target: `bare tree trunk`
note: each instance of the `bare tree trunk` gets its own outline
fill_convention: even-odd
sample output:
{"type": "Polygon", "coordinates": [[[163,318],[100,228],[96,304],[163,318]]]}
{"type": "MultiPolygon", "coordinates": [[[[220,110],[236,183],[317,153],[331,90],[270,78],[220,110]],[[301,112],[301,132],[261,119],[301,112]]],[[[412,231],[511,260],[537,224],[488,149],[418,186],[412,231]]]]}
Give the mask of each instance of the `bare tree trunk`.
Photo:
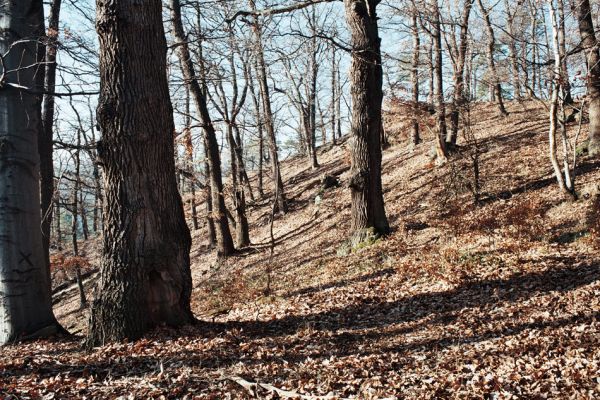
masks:
{"type": "Polygon", "coordinates": [[[337,85],[337,68],[338,70],[336,55],[336,47],[331,45],[331,58],[332,62],[331,69],[331,97],[332,95],[331,104],[331,113],[332,111],[331,120],[332,144],[336,146],[337,122],[337,98],[338,94],[337,85]]]}
{"type": "Polygon", "coordinates": [[[216,231],[214,221],[212,203],[212,191],[210,181],[211,174],[210,169],[210,164],[208,161],[208,149],[205,139],[204,146],[204,151],[205,159],[204,164],[206,199],[206,215],[208,235],[208,244],[209,248],[215,247],[216,241],[216,231]]]}
{"type": "Polygon", "coordinates": [[[0,94],[0,320],[0,346],[21,339],[48,336],[60,330],[52,311],[49,268],[41,230],[40,191],[40,156],[38,150],[38,137],[41,133],[41,97],[18,89],[11,85],[21,85],[40,92],[43,88],[43,67],[39,64],[44,59],[43,48],[37,42],[44,34],[43,5],[41,0],[6,1],[2,7],[2,17],[0,21],[0,53],[3,58],[3,64],[0,68],[2,78],[0,94]]]}
{"type": "MultiPolygon", "coordinates": [[[[95,193],[94,198],[93,221],[93,230],[95,234],[103,230],[102,223],[102,216],[103,200],[102,185],[100,175],[100,169],[97,158],[97,152],[93,150],[89,152],[89,153],[93,166],[94,190],[95,193]]],[[[90,126],[91,142],[95,148],[96,143],[94,118],[91,104],[88,100],[88,104],[90,115],[90,126]]]]}
{"type": "Polygon", "coordinates": [[[435,100],[435,74],[434,51],[434,36],[430,34],[430,42],[427,48],[429,56],[428,58],[429,62],[428,64],[429,68],[429,89],[427,101],[429,104],[433,105],[435,100]]]}
{"type": "Polygon", "coordinates": [[[434,66],[435,70],[435,94],[434,98],[437,120],[437,125],[438,131],[436,139],[436,147],[438,162],[442,163],[446,161],[447,157],[446,140],[447,135],[446,114],[444,98],[443,77],[442,41],[441,38],[441,24],[438,0],[434,0],[432,13],[433,15],[432,26],[433,42],[435,58],[434,66]]]}
{"type": "Polygon", "coordinates": [[[189,255],[191,240],[175,178],[173,134],[174,130],[173,113],[170,101],[166,71],[166,43],[162,20],[162,4],[160,0],[147,0],[141,8],[138,0],[122,0],[115,2],[97,0],[97,26],[100,46],[100,92],[97,116],[103,139],[98,144],[98,155],[104,167],[106,204],[105,227],[100,280],[91,313],[88,346],[102,345],[109,342],[136,339],[158,324],[177,326],[189,323],[194,320],[190,307],[192,284],[189,255]]]}
{"type": "MultiPolygon", "coordinates": [[[[276,139],[270,95],[267,79],[267,75],[266,64],[264,58],[264,50],[262,40],[262,29],[257,16],[255,16],[253,22],[253,29],[255,37],[255,58],[256,58],[259,87],[263,104],[263,114],[269,147],[270,157],[274,186],[274,191],[277,195],[276,203],[278,211],[283,213],[287,212],[287,206],[283,183],[281,176],[278,154],[278,148],[276,139]]],[[[255,0],[249,0],[250,7],[254,12],[256,9],[255,0]]]]}
{"type": "Polygon", "coordinates": [[[512,82],[514,98],[520,101],[521,99],[521,85],[520,80],[517,54],[516,39],[514,29],[514,22],[516,11],[511,11],[511,6],[508,0],[504,1],[507,17],[507,28],[509,36],[508,41],[508,47],[512,78],[512,82]]]}
{"type": "Polygon", "coordinates": [[[54,192],[53,138],[53,132],[55,103],[53,93],[55,89],[56,71],[56,59],[58,43],[60,11],[61,7],[61,0],[52,0],[48,22],[46,54],[45,59],[46,64],[44,88],[47,93],[43,98],[42,119],[42,124],[43,128],[38,136],[38,149],[40,156],[40,183],[43,243],[48,265],[49,265],[49,252],[50,230],[52,219],[52,200],[54,192]]]}
{"type": "Polygon", "coordinates": [[[256,125],[258,138],[258,147],[257,151],[258,155],[257,176],[259,197],[264,197],[263,178],[263,167],[264,139],[262,117],[260,106],[260,102],[256,90],[254,82],[254,76],[252,70],[249,65],[250,64],[249,60],[245,60],[246,65],[244,69],[245,77],[251,97],[256,125]]]}
{"type": "MultiPolygon", "coordinates": [[[[194,147],[192,139],[190,104],[190,94],[188,86],[186,86],[185,109],[185,116],[184,118],[185,122],[184,135],[187,170],[195,177],[194,159],[194,147]]],[[[196,179],[194,178],[189,179],[189,188],[191,195],[190,206],[191,210],[192,224],[194,230],[199,230],[199,225],[196,204],[196,179]]]]}
{"type": "Polygon", "coordinates": [[[72,217],[71,226],[71,232],[73,251],[74,255],[79,255],[78,246],[78,218],[79,200],[78,202],[80,187],[80,157],[81,135],[81,131],[78,129],[76,134],[77,138],[75,153],[73,156],[75,164],[75,173],[72,192],[71,213],[72,217]]]}
{"type": "MultiPolygon", "coordinates": [[[[563,125],[563,140],[566,140],[566,131],[564,125],[565,121],[564,108],[562,114],[562,121],[559,121],[558,115],[559,103],[564,104],[564,98],[561,99],[559,95],[562,89],[563,93],[568,93],[565,89],[561,87],[563,81],[562,76],[562,72],[563,61],[560,46],[560,25],[557,19],[557,13],[554,4],[554,0],[547,0],[549,7],[551,21],[553,44],[554,66],[554,74],[551,86],[550,120],[549,133],[549,141],[550,159],[561,191],[573,197],[575,196],[574,188],[568,161],[564,166],[564,170],[561,170],[557,157],[556,137],[559,123],[563,125]]],[[[563,159],[568,160],[566,152],[563,159]]],[[[568,150],[566,145],[564,151],[568,150]]]]}
{"type": "Polygon", "coordinates": [[[590,156],[595,156],[600,155],[600,55],[595,34],[593,22],[589,0],[578,0],[576,3],[579,28],[581,39],[581,45],[585,50],[588,71],[587,84],[587,95],[589,103],[589,143],[588,147],[590,156]]]}
{"type": "Polygon", "coordinates": [[[416,7],[413,3],[413,7],[411,19],[412,20],[411,31],[413,38],[413,52],[411,70],[412,103],[414,108],[413,111],[411,137],[411,143],[414,147],[421,142],[419,127],[419,121],[417,117],[417,110],[419,106],[419,58],[421,49],[420,48],[420,39],[418,27],[418,17],[416,7]]]}
{"type": "Polygon", "coordinates": [[[382,89],[383,77],[380,48],[381,40],[379,36],[376,10],[379,0],[345,0],[346,19],[351,33],[353,53],[350,74],[352,89],[352,130],[351,171],[350,186],[352,198],[352,219],[353,243],[362,242],[370,233],[385,234],[389,232],[389,226],[385,211],[382,189],[381,172],[382,155],[381,151],[382,107],[383,93],[382,89]]]}
{"type": "Polygon", "coordinates": [[[452,111],[450,114],[451,127],[450,132],[446,140],[449,144],[456,145],[457,141],[461,108],[464,107],[465,99],[464,74],[468,45],[468,35],[469,21],[473,0],[468,0],[464,2],[462,18],[461,19],[459,43],[456,50],[457,50],[454,75],[454,87],[452,111]]]}
{"type": "Polygon", "coordinates": [[[192,59],[190,54],[186,36],[183,28],[181,16],[181,6],[179,0],[170,0],[171,16],[173,27],[173,33],[178,44],[177,51],[185,81],[188,86],[196,107],[196,112],[202,123],[205,136],[205,144],[208,149],[208,161],[210,165],[210,180],[214,221],[216,229],[218,250],[219,254],[226,257],[233,254],[235,250],[226,214],[226,208],[224,199],[219,148],[213,124],[208,109],[205,96],[198,82],[192,59]]]}
{"type": "Polygon", "coordinates": [[[561,86],[565,96],[563,100],[565,104],[572,104],[573,100],[571,92],[571,88],[568,69],[567,58],[565,32],[565,21],[564,4],[563,0],[558,0],[557,4],[558,18],[558,32],[559,48],[561,56],[561,86]]]}
{"type": "Polygon", "coordinates": [[[509,115],[504,105],[502,90],[498,75],[494,56],[495,48],[495,37],[490,17],[490,13],[484,6],[482,0],[477,0],[480,9],[483,15],[487,30],[487,40],[486,55],[488,60],[488,64],[491,76],[491,88],[495,99],[491,101],[497,102],[499,113],[503,116],[509,115]]]}

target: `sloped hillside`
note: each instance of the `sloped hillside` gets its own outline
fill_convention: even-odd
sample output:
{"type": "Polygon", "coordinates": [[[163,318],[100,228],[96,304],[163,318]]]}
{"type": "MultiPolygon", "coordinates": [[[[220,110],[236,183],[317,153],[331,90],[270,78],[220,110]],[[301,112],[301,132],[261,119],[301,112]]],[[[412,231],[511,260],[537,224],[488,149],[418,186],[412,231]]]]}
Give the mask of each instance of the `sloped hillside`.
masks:
{"type": "MultiPolygon", "coordinates": [[[[304,159],[289,159],[282,166],[291,212],[273,221],[273,243],[270,234],[271,205],[268,196],[249,206],[252,246],[234,257],[220,261],[206,245],[206,230],[194,231],[192,256],[194,281],[193,310],[202,323],[176,332],[164,327],[137,343],[115,345],[87,353],[81,352],[77,337],[3,348],[0,354],[0,392],[35,398],[55,390],[61,398],[121,396],[183,398],[355,398],[359,399],[408,398],[600,398],[600,259],[598,225],[591,212],[598,204],[600,161],[582,158],[578,163],[577,184],[579,201],[566,200],[560,195],[548,161],[546,111],[536,103],[509,103],[509,117],[498,117],[493,106],[479,103],[471,112],[472,130],[446,164],[438,167],[431,158],[432,134],[423,123],[424,142],[411,150],[405,140],[408,121],[402,109],[391,109],[385,119],[391,144],[383,154],[386,209],[393,229],[392,235],[350,253],[343,245],[350,226],[349,191],[345,186],[349,172],[348,142],[320,149],[320,168],[313,171],[304,159]],[[341,186],[323,190],[320,183],[325,174],[339,177],[341,186]]],[[[62,292],[56,314],[69,329],[84,333],[87,312],[78,311],[77,290],[62,292]]],[[[573,137],[579,128],[576,122],[568,130],[573,137]]]]}

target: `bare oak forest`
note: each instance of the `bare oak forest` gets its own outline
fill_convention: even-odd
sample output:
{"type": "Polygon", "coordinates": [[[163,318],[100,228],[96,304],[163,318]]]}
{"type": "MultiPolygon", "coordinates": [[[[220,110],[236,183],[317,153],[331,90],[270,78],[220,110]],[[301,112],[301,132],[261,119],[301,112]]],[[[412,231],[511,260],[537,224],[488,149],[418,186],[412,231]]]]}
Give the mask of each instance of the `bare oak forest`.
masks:
{"type": "Polygon", "coordinates": [[[199,399],[600,399],[600,45],[600,4],[594,0],[77,0],[0,0],[0,399],[108,398],[199,399]]]}

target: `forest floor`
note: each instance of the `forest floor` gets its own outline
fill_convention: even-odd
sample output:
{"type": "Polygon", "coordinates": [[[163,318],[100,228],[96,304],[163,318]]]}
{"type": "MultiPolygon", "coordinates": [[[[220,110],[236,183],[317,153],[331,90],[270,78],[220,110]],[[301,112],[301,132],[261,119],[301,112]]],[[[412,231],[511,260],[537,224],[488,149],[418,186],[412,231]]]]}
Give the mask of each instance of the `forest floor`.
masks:
{"type": "MultiPolygon", "coordinates": [[[[282,164],[291,212],[274,220],[275,245],[272,256],[269,231],[270,199],[253,202],[249,210],[253,246],[223,262],[206,245],[206,229],[193,232],[193,310],[202,323],[178,330],[160,328],[136,343],[116,344],[86,352],[81,349],[82,336],[40,341],[0,348],[0,396],[24,398],[188,398],[223,399],[269,398],[394,399],[461,398],[496,399],[525,398],[600,399],[600,253],[592,213],[599,189],[600,161],[580,158],[576,183],[580,200],[565,200],[560,194],[547,156],[547,112],[538,103],[509,103],[510,116],[501,118],[491,104],[478,104],[471,113],[473,137],[444,166],[436,166],[430,157],[433,137],[424,127],[425,142],[411,151],[405,143],[408,123],[400,108],[387,113],[386,124],[392,145],[384,151],[383,166],[386,209],[393,231],[389,236],[351,253],[342,246],[350,227],[349,161],[348,142],[319,150],[320,169],[312,170],[305,159],[294,158],[282,164]],[[473,159],[477,158],[480,172],[480,203],[474,204],[473,159]],[[320,190],[323,175],[339,175],[342,185],[336,189],[320,190]]],[[[79,298],[75,287],[58,292],[55,313],[70,331],[85,334],[88,310],[78,311],[79,298]]],[[[568,130],[572,137],[578,129],[576,122],[568,130]]]]}

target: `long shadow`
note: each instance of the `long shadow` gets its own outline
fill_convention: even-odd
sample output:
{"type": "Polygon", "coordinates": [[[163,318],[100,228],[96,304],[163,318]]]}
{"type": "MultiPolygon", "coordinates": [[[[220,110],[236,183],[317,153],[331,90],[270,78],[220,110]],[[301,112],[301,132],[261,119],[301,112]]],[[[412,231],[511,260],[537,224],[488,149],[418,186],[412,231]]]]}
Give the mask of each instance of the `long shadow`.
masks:
{"type": "Polygon", "coordinates": [[[382,277],[391,276],[397,272],[392,268],[387,268],[382,270],[381,270],[349,279],[344,279],[333,282],[323,285],[307,287],[308,288],[299,289],[288,293],[283,297],[291,297],[315,293],[325,290],[333,288],[338,288],[342,287],[349,286],[355,283],[365,282],[374,279],[382,277]]]}
{"type": "MultiPolygon", "coordinates": [[[[517,274],[507,279],[494,279],[470,282],[450,291],[419,294],[388,303],[377,293],[361,299],[359,303],[348,307],[339,307],[315,314],[290,316],[269,322],[255,321],[232,322],[220,324],[222,329],[241,329],[250,337],[256,338],[267,337],[275,337],[292,334],[308,325],[313,329],[323,331],[327,330],[364,329],[376,327],[384,327],[398,323],[414,321],[432,315],[446,314],[469,308],[484,307],[503,302],[515,302],[539,293],[552,291],[565,292],[600,280],[600,264],[589,263],[578,267],[565,267],[548,270],[542,273],[517,274]]],[[[568,258],[554,260],[556,261],[571,262],[568,258]]]]}
{"type": "MultiPolygon", "coordinates": [[[[482,204],[492,203],[498,200],[504,200],[509,199],[515,195],[527,192],[540,190],[556,183],[556,179],[553,175],[549,177],[541,177],[531,181],[525,182],[525,183],[514,188],[498,192],[498,193],[488,195],[481,200],[482,204]]],[[[600,168],[600,161],[592,161],[583,163],[577,166],[576,173],[576,177],[584,175],[600,168]]]]}
{"type": "MultiPolygon", "coordinates": [[[[276,362],[294,363],[318,357],[379,354],[386,358],[386,352],[402,353],[420,351],[432,351],[456,345],[468,344],[516,334],[531,329],[550,329],[594,321],[600,317],[599,312],[583,313],[562,318],[548,318],[536,321],[516,322],[509,316],[499,315],[495,317],[501,327],[488,328],[489,324],[481,323],[470,336],[450,332],[439,337],[382,346],[370,346],[378,339],[392,336],[399,337],[432,324],[445,325],[458,318],[463,310],[470,309],[474,312],[504,302],[515,302],[547,292],[566,292],[600,280],[600,265],[589,262],[575,267],[558,267],[539,273],[516,274],[506,279],[492,279],[469,282],[452,290],[407,296],[396,301],[389,302],[377,292],[348,307],[338,307],[319,313],[289,316],[272,321],[242,321],[212,324],[202,323],[181,340],[223,338],[209,351],[182,350],[168,358],[166,368],[171,364],[206,369],[224,368],[239,363],[254,365],[276,362]],[[287,342],[282,354],[256,356],[251,348],[246,350],[239,344],[248,343],[277,344],[282,336],[291,335],[308,326],[313,334],[296,336],[287,342]],[[400,327],[392,327],[399,323],[410,323],[400,327]],[[298,347],[306,350],[298,353],[298,347]]],[[[95,375],[96,381],[104,379],[109,375],[113,378],[157,374],[164,356],[122,356],[117,364],[109,357],[105,360],[94,362],[79,361],[74,364],[58,364],[49,359],[35,365],[25,364],[8,369],[0,369],[0,381],[11,377],[34,374],[39,379],[67,372],[74,378],[95,375]]],[[[565,257],[548,257],[548,261],[567,263],[573,260],[565,257]]]]}

